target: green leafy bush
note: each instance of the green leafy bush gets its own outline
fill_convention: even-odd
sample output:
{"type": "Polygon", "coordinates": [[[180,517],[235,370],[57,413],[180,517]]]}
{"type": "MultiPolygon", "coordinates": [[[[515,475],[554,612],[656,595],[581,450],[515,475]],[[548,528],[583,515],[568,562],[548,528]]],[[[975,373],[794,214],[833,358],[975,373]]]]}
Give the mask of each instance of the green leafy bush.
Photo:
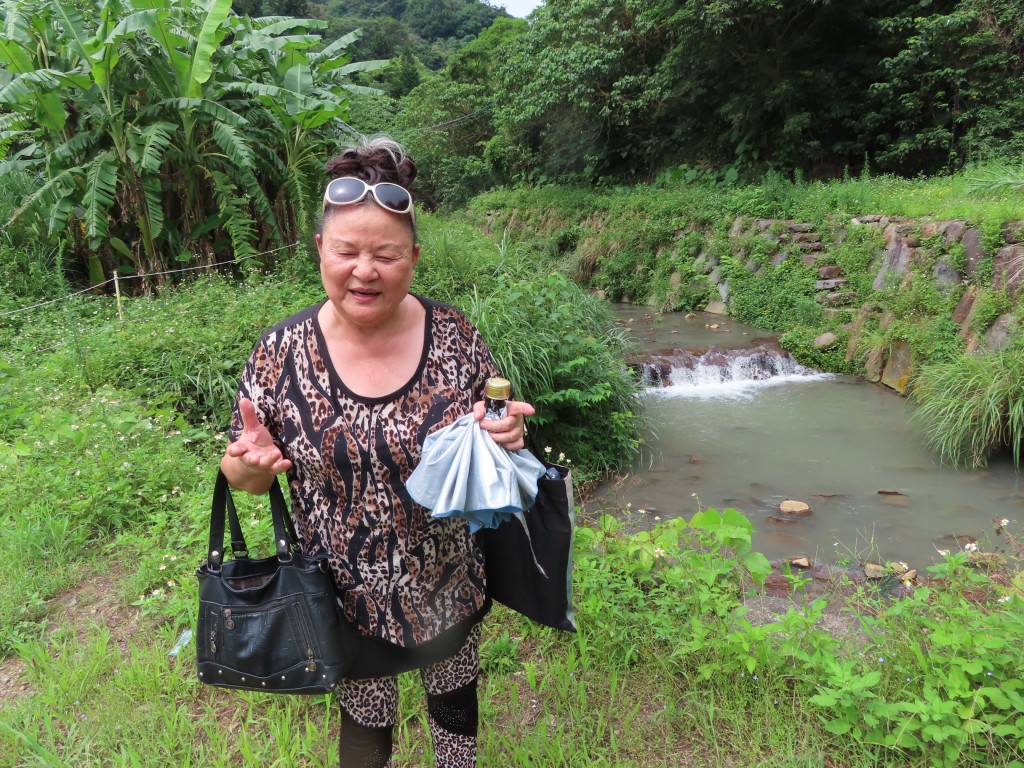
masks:
{"type": "Polygon", "coordinates": [[[752,272],[734,260],[727,266],[730,280],[730,310],[737,320],[766,330],[783,331],[795,325],[816,326],[822,317],[821,307],[814,298],[817,271],[804,266],[797,260],[791,258],[784,261],[777,267],[766,266],[758,273],[752,272]]]}
{"type": "Polygon", "coordinates": [[[778,341],[780,346],[791,353],[797,361],[803,365],[827,372],[854,375],[861,373],[863,368],[856,360],[846,361],[846,353],[849,340],[849,332],[838,328],[815,328],[799,326],[783,334],[778,341]],[[818,349],[813,342],[828,329],[836,333],[836,342],[824,349],[818,349]]]}

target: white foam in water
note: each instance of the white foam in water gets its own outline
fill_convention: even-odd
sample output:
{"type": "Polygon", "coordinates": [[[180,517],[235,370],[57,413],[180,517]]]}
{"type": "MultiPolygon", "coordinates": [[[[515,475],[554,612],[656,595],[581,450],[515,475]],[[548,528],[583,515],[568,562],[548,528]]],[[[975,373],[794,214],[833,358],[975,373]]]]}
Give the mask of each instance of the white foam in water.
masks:
{"type": "Polygon", "coordinates": [[[752,399],[760,389],[792,383],[828,380],[836,377],[801,365],[790,357],[769,349],[759,348],[752,350],[730,350],[726,352],[711,352],[691,357],[688,365],[672,366],[667,382],[661,386],[653,386],[644,391],[647,396],[667,399],[683,398],[706,399],[752,399]]]}

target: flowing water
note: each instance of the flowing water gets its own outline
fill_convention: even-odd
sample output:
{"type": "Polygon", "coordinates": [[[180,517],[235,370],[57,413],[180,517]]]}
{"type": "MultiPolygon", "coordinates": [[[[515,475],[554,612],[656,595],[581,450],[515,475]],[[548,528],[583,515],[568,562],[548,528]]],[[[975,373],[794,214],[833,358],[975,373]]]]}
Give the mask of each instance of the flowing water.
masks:
{"type": "Polygon", "coordinates": [[[682,314],[654,316],[640,307],[619,307],[619,320],[630,330],[649,384],[644,399],[653,430],[643,456],[626,480],[602,488],[587,503],[588,510],[614,509],[638,526],[710,507],[739,509],[756,525],[755,546],[772,559],[803,555],[831,563],[844,558],[904,561],[923,568],[938,559],[938,550],[955,550],[975,540],[982,551],[998,547],[992,518],[1010,518],[1012,533],[1024,527],[1024,488],[1010,461],[1002,458],[983,470],[957,470],[939,465],[924,446],[921,430],[911,420],[913,405],[882,386],[805,369],[772,345],[773,336],[717,316],[701,315],[687,321],[682,314]],[[812,514],[795,518],[780,514],[779,503],[790,498],[808,503],[812,514]]]}

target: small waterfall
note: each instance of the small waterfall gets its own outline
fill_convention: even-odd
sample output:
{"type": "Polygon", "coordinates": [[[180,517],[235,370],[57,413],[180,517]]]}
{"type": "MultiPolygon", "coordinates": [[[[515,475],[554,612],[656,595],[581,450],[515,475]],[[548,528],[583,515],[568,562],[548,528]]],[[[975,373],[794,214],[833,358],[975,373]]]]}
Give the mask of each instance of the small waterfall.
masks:
{"type": "Polygon", "coordinates": [[[832,374],[825,374],[800,364],[787,352],[772,344],[763,344],[752,348],[691,350],[672,350],[635,360],[650,394],[668,397],[748,397],[757,388],[797,381],[818,380],[832,378],[832,374]]]}

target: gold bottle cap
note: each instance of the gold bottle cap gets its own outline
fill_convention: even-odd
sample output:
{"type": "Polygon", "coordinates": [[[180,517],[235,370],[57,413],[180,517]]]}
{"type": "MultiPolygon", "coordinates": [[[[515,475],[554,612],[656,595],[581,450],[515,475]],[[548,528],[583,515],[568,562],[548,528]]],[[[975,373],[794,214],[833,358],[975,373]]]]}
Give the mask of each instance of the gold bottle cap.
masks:
{"type": "Polygon", "coordinates": [[[511,393],[511,382],[506,379],[498,377],[492,377],[487,382],[485,389],[485,397],[497,400],[504,400],[508,399],[511,393]]]}

